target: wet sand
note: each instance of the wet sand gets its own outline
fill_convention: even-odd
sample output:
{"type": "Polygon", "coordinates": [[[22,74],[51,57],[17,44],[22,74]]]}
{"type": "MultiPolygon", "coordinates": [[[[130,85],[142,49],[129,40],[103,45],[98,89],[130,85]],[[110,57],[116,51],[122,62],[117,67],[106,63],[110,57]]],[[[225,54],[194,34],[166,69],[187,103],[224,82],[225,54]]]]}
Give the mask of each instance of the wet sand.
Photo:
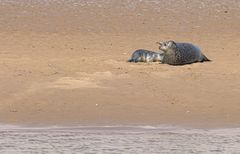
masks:
{"type": "Polygon", "coordinates": [[[0,109],[0,122],[12,124],[77,124],[86,125],[147,124],[151,125],[162,124],[190,125],[196,127],[234,127],[240,125],[240,64],[239,58],[240,38],[240,2],[232,0],[194,2],[186,0],[176,1],[116,1],[93,1],[38,1],[9,1],[3,0],[0,4],[0,109]],[[182,42],[192,42],[200,46],[204,54],[210,58],[212,62],[180,66],[174,66],[159,64],[135,64],[126,62],[134,50],[141,48],[152,50],[158,50],[157,41],[170,39],[182,42]]]}

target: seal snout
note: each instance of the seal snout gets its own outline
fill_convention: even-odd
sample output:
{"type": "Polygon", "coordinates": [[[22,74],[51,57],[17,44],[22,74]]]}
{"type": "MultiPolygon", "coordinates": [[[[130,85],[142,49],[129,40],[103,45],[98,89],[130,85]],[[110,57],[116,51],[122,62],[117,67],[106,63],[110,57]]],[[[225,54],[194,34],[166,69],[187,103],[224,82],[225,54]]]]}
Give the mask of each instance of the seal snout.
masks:
{"type": "Polygon", "coordinates": [[[157,42],[155,43],[159,45],[159,50],[162,50],[163,45],[164,47],[164,42],[157,42]]]}
{"type": "Polygon", "coordinates": [[[161,42],[156,42],[156,45],[157,43],[160,47],[161,46],[165,43],[161,42]]]}

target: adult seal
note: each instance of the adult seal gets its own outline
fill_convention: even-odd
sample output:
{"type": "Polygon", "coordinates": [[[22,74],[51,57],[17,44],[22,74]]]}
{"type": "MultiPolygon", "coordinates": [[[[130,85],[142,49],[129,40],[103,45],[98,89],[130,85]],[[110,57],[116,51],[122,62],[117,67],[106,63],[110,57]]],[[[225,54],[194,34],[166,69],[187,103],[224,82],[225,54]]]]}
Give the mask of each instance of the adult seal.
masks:
{"type": "Polygon", "coordinates": [[[139,49],[137,50],[133,53],[131,57],[128,61],[129,62],[136,62],[134,63],[141,62],[161,62],[161,61],[163,58],[163,52],[156,52],[143,49],[139,49]]]}
{"type": "Polygon", "coordinates": [[[211,61],[201,52],[200,48],[190,43],[177,43],[171,40],[171,41],[160,42],[156,42],[160,45],[159,48],[160,50],[164,52],[164,54],[163,58],[161,62],[166,64],[175,65],[182,65],[189,64],[197,62],[211,61]]]}

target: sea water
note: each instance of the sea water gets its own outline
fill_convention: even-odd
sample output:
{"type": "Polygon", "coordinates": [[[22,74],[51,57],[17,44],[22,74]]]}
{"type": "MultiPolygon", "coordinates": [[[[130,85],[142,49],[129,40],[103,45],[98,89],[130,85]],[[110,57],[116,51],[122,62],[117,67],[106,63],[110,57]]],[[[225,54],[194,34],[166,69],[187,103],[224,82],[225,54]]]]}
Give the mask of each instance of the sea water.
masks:
{"type": "Polygon", "coordinates": [[[43,128],[29,127],[4,126],[0,128],[0,154],[15,154],[48,153],[54,154],[61,153],[94,153],[135,154],[153,154],[160,153],[173,154],[196,153],[198,154],[203,153],[217,154],[216,153],[236,154],[240,153],[240,128],[222,129],[189,129],[177,127],[172,127],[160,126],[156,127],[150,126],[114,126],[68,127],[41,127],[43,128]]]}

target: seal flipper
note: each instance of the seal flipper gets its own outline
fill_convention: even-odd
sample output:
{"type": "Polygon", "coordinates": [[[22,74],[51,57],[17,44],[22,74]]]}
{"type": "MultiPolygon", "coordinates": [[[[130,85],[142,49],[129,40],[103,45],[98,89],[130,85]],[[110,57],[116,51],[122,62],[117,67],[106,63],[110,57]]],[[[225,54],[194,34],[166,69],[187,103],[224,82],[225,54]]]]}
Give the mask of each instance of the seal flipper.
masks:
{"type": "Polygon", "coordinates": [[[206,61],[211,61],[211,60],[207,58],[204,54],[202,54],[203,58],[201,62],[206,61]]]}

